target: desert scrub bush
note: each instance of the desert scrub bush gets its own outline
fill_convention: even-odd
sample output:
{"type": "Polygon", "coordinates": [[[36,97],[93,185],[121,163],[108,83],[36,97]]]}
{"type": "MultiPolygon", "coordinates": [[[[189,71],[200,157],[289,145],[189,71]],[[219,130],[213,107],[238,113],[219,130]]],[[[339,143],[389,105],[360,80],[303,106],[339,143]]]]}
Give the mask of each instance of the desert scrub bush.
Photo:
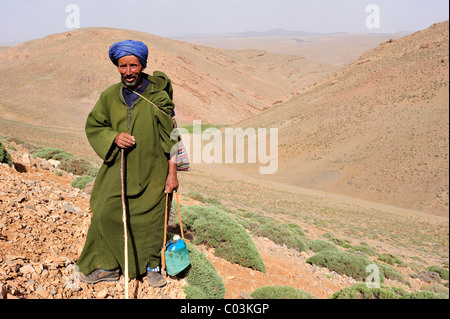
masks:
{"type": "Polygon", "coordinates": [[[403,262],[400,258],[392,254],[382,254],[378,253],[376,254],[378,259],[379,260],[393,266],[393,265],[398,264],[402,264],[403,262]]]}
{"type": "Polygon", "coordinates": [[[287,286],[282,286],[276,285],[278,286],[268,286],[259,288],[254,291],[251,295],[252,298],[257,299],[318,299],[317,297],[306,292],[302,290],[287,286]]]}
{"type": "Polygon", "coordinates": [[[334,299],[402,299],[408,295],[407,291],[401,288],[397,287],[389,287],[382,285],[378,288],[370,288],[364,283],[358,283],[348,287],[347,287],[333,294],[331,298],[334,299]]]}
{"type": "Polygon", "coordinates": [[[292,223],[285,224],[263,215],[250,212],[240,212],[233,216],[244,228],[249,230],[253,235],[257,236],[266,237],[276,243],[281,245],[285,244],[289,248],[297,249],[299,252],[307,250],[307,246],[305,243],[305,235],[300,226],[292,223]]]}
{"type": "Polygon", "coordinates": [[[199,202],[205,203],[205,199],[203,195],[201,193],[197,192],[191,192],[186,195],[186,196],[194,200],[201,201],[199,202]]]}
{"type": "Polygon", "coordinates": [[[355,251],[358,251],[367,254],[369,256],[374,256],[375,254],[374,250],[371,248],[367,246],[360,245],[356,245],[349,248],[355,251]]]}
{"type": "Polygon", "coordinates": [[[201,193],[197,192],[191,192],[186,195],[186,196],[194,200],[196,200],[206,204],[209,204],[217,206],[221,207],[220,206],[222,205],[220,201],[221,200],[219,200],[215,198],[210,198],[204,197],[201,193]]]}
{"type": "Polygon", "coordinates": [[[326,249],[313,256],[306,260],[307,263],[325,267],[340,274],[344,274],[352,277],[356,280],[363,281],[367,278],[369,274],[366,270],[368,266],[373,264],[378,266],[380,278],[379,279],[382,284],[386,278],[407,284],[405,277],[393,267],[383,263],[371,261],[368,257],[350,252],[344,251],[326,249]]]}
{"type": "Polygon", "coordinates": [[[380,271],[380,276],[393,280],[395,280],[405,284],[411,284],[406,281],[406,277],[402,274],[395,268],[389,265],[379,262],[375,261],[374,264],[375,264],[379,267],[380,271]]]}
{"type": "Polygon", "coordinates": [[[92,182],[93,181],[93,177],[86,175],[78,177],[72,181],[71,186],[75,188],[82,189],[84,189],[88,183],[92,182]]]}
{"type": "Polygon", "coordinates": [[[299,235],[303,237],[307,236],[305,234],[299,225],[293,223],[289,223],[284,225],[286,226],[293,231],[299,235]]]}
{"type": "Polygon", "coordinates": [[[214,267],[209,261],[206,256],[197,250],[194,245],[188,243],[187,246],[191,261],[191,266],[188,268],[186,277],[189,285],[184,289],[188,299],[225,299],[225,286],[221,278],[214,267]]]}
{"type": "Polygon", "coordinates": [[[321,239],[317,239],[317,240],[312,241],[309,246],[312,251],[317,253],[323,250],[328,249],[334,250],[338,250],[338,248],[333,242],[326,240],[321,239]]]}
{"type": "Polygon", "coordinates": [[[182,218],[187,227],[195,233],[194,244],[204,244],[215,249],[215,255],[237,264],[260,271],[265,273],[266,269],[263,260],[251,238],[244,228],[224,211],[214,206],[200,207],[202,206],[193,206],[185,207],[182,208],[182,218]]]}
{"type": "Polygon", "coordinates": [[[429,284],[421,287],[422,292],[423,291],[430,291],[435,293],[438,294],[446,295],[448,299],[449,293],[449,288],[437,283],[431,283],[429,284]]]}
{"type": "Polygon", "coordinates": [[[47,160],[52,159],[60,161],[63,161],[73,156],[73,155],[65,151],[60,149],[44,147],[41,147],[34,153],[33,157],[43,158],[47,160]]]}
{"type": "Polygon", "coordinates": [[[327,233],[323,235],[326,238],[330,241],[334,243],[339,246],[343,247],[344,248],[351,248],[353,247],[349,244],[350,242],[350,241],[338,238],[336,238],[331,234],[327,233]]]}
{"type": "Polygon", "coordinates": [[[14,163],[13,162],[11,156],[6,149],[2,143],[0,141],[0,163],[4,163],[10,166],[14,163]]]}
{"type": "Polygon", "coordinates": [[[23,145],[25,142],[22,140],[16,137],[7,137],[7,141],[11,143],[14,143],[18,145],[23,145]]]}
{"type": "Polygon", "coordinates": [[[365,283],[359,283],[345,288],[333,294],[332,299],[446,299],[449,297],[443,293],[437,293],[430,291],[420,291],[411,293],[399,287],[388,287],[384,285],[381,285],[380,288],[368,288],[365,283]]]}
{"type": "Polygon", "coordinates": [[[429,291],[418,291],[409,294],[403,298],[401,299],[447,299],[449,298],[448,295],[444,294],[436,294],[435,292],[429,291]]]}
{"type": "Polygon", "coordinates": [[[95,178],[98,169],[85,159],[75,157],[75,156],[65,151],[60,149],[44,147],[39,147],[32,157],[37,158],[35,157],[43,158],[47,160],[51,159],[60,161],[61,162],[59,166],[60,169],[72,174],[77,175],[88,175],[95,178]]]}
{"type": "Polygon", "coordinates": [[[445,280],[449,280],[449,270],[442,268],[438,266],[432,266],[425,269],[428,271],[438,273],[441,279],[445,280]]]}
{"type": "Polygon", "coordinates": [[[59,168],[69,173],[73,173],[75,175],[88,175],[92,177],[96,176],[98,170],[90,163],[87,160],[80,158],[71,157],[61,162],[59,166],[59,168]]]}
{"type": "MultiPolygon", "coordinates": [[[[307,263],[313,264],[325,267],[340,274],[344,274],[352,277],[356,280],[365,280],[368,274],[366,272],[366,267],[372,263],[366,256],[358,255],[350,252],[326,249],[321,251],[317,254],[313,256],[306,260],[307,263]]],[[[381,276],[380,281],[384,282],[383,276],[381,276]]]]}

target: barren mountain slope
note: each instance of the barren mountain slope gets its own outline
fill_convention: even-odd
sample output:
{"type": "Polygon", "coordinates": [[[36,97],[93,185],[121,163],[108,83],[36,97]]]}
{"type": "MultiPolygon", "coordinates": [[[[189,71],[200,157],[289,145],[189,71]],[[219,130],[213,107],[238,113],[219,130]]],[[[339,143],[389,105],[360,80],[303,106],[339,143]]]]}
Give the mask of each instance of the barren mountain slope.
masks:
{"type": "Polygon", "coordinates": [[[345,65],[351,63],[367,51],[392,38],[394,39],[406,36],[406,32],[390,34],[341,34],[290,36],[271,36],[249,37],[228,37],[190,38],[182,40],[190,43],[224,49],[252,49],[267,50],[268,52],[302,56],[309,60],[323,63],[339,65],[345,65]]]}
{"type": "MultiPolygon", "coordinates": [[[[449,25],[448,21],[397,40],[391,40],[368,52],[352,64],[338,71],[334,75],[304,91],[301,95],[256,117],[238,125],[242,127],[279,127],[280,162],[278,173],[267,178],[295,185],[348,195],[402,207],[420,210],[435,214],[448,216],[449,100],[449,25]]],[[[255,167],[241,166],[248,173],[257,171],[255,167]]]]}
{"type": "Polygon", "coordinates": [[[108,50],[113,43],[130,38],[143,41],[149,46],[148,74],[158,69],[166,72],[173,80],[179,122],[191,122],[196,119],[215,124],[231,124],[259,113],[266,107],[281,99],[288,100],[293,92],[317,80],[320,76],[328,74],[338,68],[307,61],[300,57],[292,57],[270,54],[263,51],[229,52],[162,38],[141,32],[100,28],[89,28],[48,36],[42,39],[27,42],[12,48],[0,51],[0,110],[2,118],[35,124],[76,128],[83,128],[86,117],[98,98],[102,90],[120,80],[118,73],[108,57],[108,50]],[[258,61],[265,58],[265,63],[262,67],[258,61]]]}

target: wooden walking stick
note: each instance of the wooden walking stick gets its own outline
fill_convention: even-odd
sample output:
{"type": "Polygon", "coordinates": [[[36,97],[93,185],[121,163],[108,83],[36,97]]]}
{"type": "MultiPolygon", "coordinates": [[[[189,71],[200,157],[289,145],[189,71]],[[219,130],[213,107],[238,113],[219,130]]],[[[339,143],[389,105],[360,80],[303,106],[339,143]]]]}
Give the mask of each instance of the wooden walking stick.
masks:
{"type": "Polygon", "coordinates": [[[121,173],[121,184],[122,206],[122,215],[124,234],[124,257],[125,263],[124,267],[125,285],[125,299],[129,299],[128,282],[128,240],[127,229],[126,206],[125,182],[124,165],[124,160],[125,162],[124,156],[125,150],[121,148],[121,163],[120,167],[121,173]]]}

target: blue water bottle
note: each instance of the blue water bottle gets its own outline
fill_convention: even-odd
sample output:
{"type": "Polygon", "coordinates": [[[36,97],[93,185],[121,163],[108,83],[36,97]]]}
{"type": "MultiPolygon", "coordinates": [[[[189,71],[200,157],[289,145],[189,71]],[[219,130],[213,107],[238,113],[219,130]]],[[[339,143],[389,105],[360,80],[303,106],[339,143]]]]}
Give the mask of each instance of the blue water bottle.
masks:
{"type": "Polygon", "coordinates": [[[172,242],[166,245],[167,249],[165,252],[165,256],[166,270],[170,276],[174,276],[181,272],[189,266],[191,262],[190,261],[188,250],[183,239],[181,239],[179,235],[175,235],[172,242]]]}
{"type": "Polygon", "coordinates": [[[172,242],[170,243],[168,249],[166,249],[170,251],[179,250],[185,248],[185,246],[184,242],[179,235],[175,235],[172,242]]]}

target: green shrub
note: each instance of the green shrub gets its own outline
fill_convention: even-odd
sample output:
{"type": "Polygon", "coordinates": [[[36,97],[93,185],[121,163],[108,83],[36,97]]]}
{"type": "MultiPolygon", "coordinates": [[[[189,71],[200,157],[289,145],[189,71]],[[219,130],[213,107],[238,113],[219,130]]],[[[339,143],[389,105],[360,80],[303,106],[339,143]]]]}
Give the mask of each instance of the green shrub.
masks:
{"type": "Polygon", "coordinates": [[[438,273],[441,278],[441,279],[445,280],[449,280],[449,270],[442,268],[438,266],[432,266],[425,269],[428,271],[438,273]]]}
{"type": "Polygon", "coordinates": [[[97,169],[90,163],[88,161],[81,158],[80,158],[71,157],[61,162],[59,168],[69,173],[73,173],[75,175],[88,175],[92,177],[95,177],[97,173],[97,169]]]}
{"type": "Polygon", "coordinates": [[[403,261],[398,257],[392,254],[380,254],[378,253],[376,254],[379,260],[388,264],[392,265],[399,264],[399,265],[403,263],[403,261]]]}
{"type": "MultiPolygon", "coordinates": [[[[327,249],[322,251],[306,260],[307,263],[313,264],[325,267],[340,274],[344,274],[352,277],[356,280],[365,280],[368,274],[366,272],[366,267],[372,263],[370,259],[365,256],[355,254],[350,252],[334,250],[327,249]]],[[[380,278],[382,282],[384,278],[380,278]]]]}
{"type": "Polygon", "coordinates": [[[52,159],[60,161],[63,161],[73,156],[73,155],[65,151],[60,149],[44,147],[40,147],[34,154],[33,158],[40,157],[38,158],[43,158],[47,160],[52,159]]]}
{"type": "Polygon", "coordinates": [[[212,264],[208,260],[205,255],[198,251],[193,244],[188,243],[187,246],[191,261],[191,265],[187,272],[187,281],[189,285],[184,289],[188,299],[225,299],[225,286],[221,278],[212,264]]]}
{"type": "Polygon", "coordinates": [[[332,299],[404,299],[408,296],[408,292],[401,288],[397,287],[389,287],[382,285],[378,288],[368,288],[365,283],[359,283],[345,288],[333,294],[332,299]]]}
{"type": "Polygon", "coordinates": [[[285,225],[299,235],[303,237],[307,236],[305,234],[299,225],[293,223],[289,223],[285,225]]]}
{"type": "Polygon", "coordinates": [[[245,267],[251,268],[262,272],[266,272],[264,262],[250,236],[242,226],[234,220],[224,211],[214,206],[203,207],[199,206],[182,207],[182,218],[185,225],[195,233],[194,244],[204,244],[210,247],[214,247],[216,256],[223,258],[233,263],[239,264],[245,267]]]}
{"type": "Polygon", "coordinates": [[[242,226],[250,231],[253,235],[258,236],[265,237],[280,245],[285,245],[289,248],[297,249],[299,252],[308,250],[305,241],[305,235],[300,226],[292,223],[285,224],[263,215],[250,212],[241,212],[233,216],[242,226]]]}
{"type": "Polygon", "coordinates": [[[265,286],[267,287],[262,287],[255,290],[251,295],[252,298],[257,299],[316,299],[318,298],[302,290],[287,286],[265,286]]]}
{"type": "Polygon", "coordinates": [[[205,203],[205,199],[201,193],[197,192],[191,192],[186,195],[186,196],[194,200],[201,201],[199,202],[205,203]]]}
{"type": "Polygon", "coordinates": [[[339,239],[341,238],[336,238],[330,233],[326,233],[322,236],[328,239],[330,241],[334,243],[339,246],[346,248],[352,247],[349,245],[350,241],[349,240],[339,239]]]}
{"type": "Polygon", "coordinates": [[[419,291],[410,293],[403,289],[399,287],[389,287],[382,285],[378,288],[368,288],[365,283],[359,283],[352,286],[343,289],[333,294],[332,299],[448,299],[448,294],[444,293],[436,293],[432,291],[419,291]]]}
{"type": "Polygon", "coordinates": [[[7,163],[10,167],[13,163],[11,156],[7,151],[3,144],[0,141],[0,163],[7,163]]]}
{"type": "Polygon", "coordinates": [[[278,244],[285,244],[289,248],[295,249],[300,252],[302,251],[306,251],[307,249],[306,245],[302,237],[295,233],[290,228],[285,225],[277,221],[273,221],[266,224],[260,226],[256,232],[253,233],[256,235],[269,238],[269,239],[278,244]]]}
{"type": "Polygon", "coordinates": [[[369,274],[366,270],[367,266],[373,264],[378,266],[380,273],[380,282],[384,282],[385,278],[398,281],[407,284],[405,277],[393,267],[379,262],[374,262],[365,256],[346,251],[342,251],[330,249],[320,250],[319,253],[309,258],[306,262],[312,264],[325,267],[340,274],[344,274],[352,277],[356,280],[365,281],[369,274]]]}
{"type": "Polygon", "coordinates": [[[92,177],[95,177],[97,173],[97,168],[92,165],[91,163],[84,159],[75,157],[71,154],[65,151],[60,149],[44,147],[40,147],[34,154],[33,157],[36,158],[36,157],[43,158],[47,160],[52,159],[57,160],[61,162],[59,166],[60,169],[72,174],[77,175],[88,175],[92,177]]]}
{"type": "Polygon", "coordinates": [[[437,294],[431,291],[417,291],[419,292],[414,292],[409,294],[404,298],[402,299],[448,299],[448,295],[444,294],[437,294]]]}
{"type": "Polygon", "coordinates": [[[422,291],[414,292],[410,293],[403,289],[399,287],[389,287],[382,285],[378,288],[368,288],[365,283],[359,283],[345,288],[333,294],[332,299],[445,299],[449,297],[444,294],[440,293],[437,294],[431,291],[422,291]]]}
{"type": "Polygon", "coordinates": [[[22,145],[25,143],[24,141],[19,139],[20,138],[14,137],[7,137],[6,139],[8,142],[22,145]]]}
{"type": "Polygon", "coordinates": [[[72,181],[71,186],[75,188],[82,189],[84,189],[85,188],[87,184],[93,181],[93,177],[86,175],[78,177],[76,179],[72,181]]]}
{"type": "Polygon", "coordinates": [[[384,277],[389,279],[398,281],[402,283],[407,284],[406,277],[402,274],[395,268],[389,265],[379,262],[374,262],[380,269],[380,275],[384,277]]]}
{"type": "Polygon", "coordinates": [[[437,294],[443,294],[449,296],[449,288],[437,283],[432,283],[421,287],[421,290],[424,291],[429,291],[433,292],[437,294]]]}
{"type": "Polygon", "coordinates": [[[319,239],[312,241],[310,244],[310,248],[312,251],[317,253],[323,250],[328,249],[334,250],[338,250],[338,248],[333,242],[326,240],[320,239],[319,239]]]}
{"type": "Polygon", "coordinates": [[[374,256],[375,254],[375,252],[369,247],[361,245],[355,245],[357,246],[352,246],[352,249],[355,251],[363,252],[369,256],[374,256]]]}

